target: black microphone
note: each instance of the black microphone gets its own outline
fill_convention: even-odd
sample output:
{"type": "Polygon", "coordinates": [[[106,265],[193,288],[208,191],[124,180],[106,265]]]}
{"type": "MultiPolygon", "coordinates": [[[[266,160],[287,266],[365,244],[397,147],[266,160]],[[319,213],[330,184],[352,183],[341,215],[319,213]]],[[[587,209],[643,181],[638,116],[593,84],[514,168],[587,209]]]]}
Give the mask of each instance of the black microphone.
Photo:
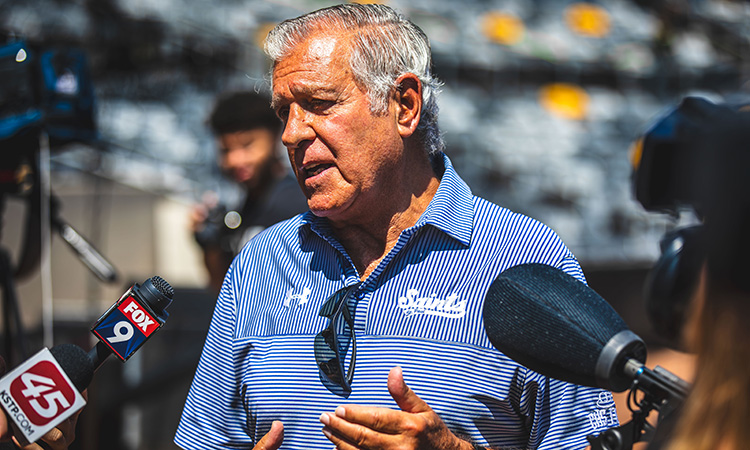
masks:
{"type": "Polygon", "coordinates": [[[124,293],[122,297],[105,312],[92,327],[91,331],[99,340],[98,344],[88,353],[97,369],[110,354],[115,354],[123,363],[139,349],[152,334],[163,326],[168,316],[166,309],[173,300],[174,290],[165,280],[157,276],[148,279],[141,285],[136,283],[124,293]]]}
{"type": "Polygon", "coordinates": [[[544,264],[522,264],[508,269],[500,274],[489,287],[483,308],[484,326],[490,341],[494,347],[525,366],[541,374],[568,382],[620,392],[629,388],[642,391],[645,395],[638,405],[641,410],[633,412],[633,421],[614,429],[608,430],[595,437],[588,437],[593,449],[629,449],[634,442],[650,440],[654,430],[646,421],[649,411],[658,408],[660,422],[684,403],[690,387],[688,383],[661,367],[651,370],[645,367],[646,347],[643,341],[628,328],[622,319],[607,302],[588,286],[559,269],[544,264]]]}
{"type": "Polygon", "coordinates": [[[89,385],[93,378],[96,367],[86,351],[82,348],[74,344],[64,343],[51,348],[50,352],[55,358],[78,391],[83,392],[89,385]]]}
{"type": "Polygon", "coordinates": [[[74,344],[64,344],[48,349],[43,349],[0,379],[0,402],[11,426],[15,437],[23,445],[36,441],[49,431],[83,407],[86,403],[81,393],[91,382],[95,368],[86,351],[74,344]]]}
{"type": "Polygon", "coordinates": [[[100,340],[89,353],[74,344],[62,344],[49,349],[44,348],[0,379],[0,402],[14,429],[14,435],[23,444],[34,442],[50,430],[82,408],[86,403],[81,394],[89,385],[96,370],[110,354],[114,354],[124,362],[157,330],[163,325],[168,315],[166,309],[172,301],[174,290],[165,280],[156,276],[146,280],[142,285],[135,283],[97,321],[91,330],[100,340]]]}
{"type": "Polygon", "coordinates": [[[652,377],[673,395],[683,399],[688,392],[688,384],[658,366],[655,375],[644,366],[647,353],[645,343],[629,329],[623,320],[608,303],[593,290],[575,278],[556,268],[541,264],[524,264],[507,269],[494,280],[486,294],[483,315],[485,329],[493,346],[521,364],[544,375],[578,384],[620,392],[629,388],[634,380],[639,380],[642,390],[652,377]]]}
{"type": "Polygon", "coordinates": [[[66,243],[72,248],[86,266],[103,282],[112,283],[117,280],[117,272],[113,265],[97,251],[95,247],[90,243],[70,225],[57,218],[53,218],[52,224],[66,243]]]}
{"type": "Polygon", "coordinates": [[[63,239],[77,255],[80,259],[89,269],[94,274],[103,282],[112,283],[116,281],[118,277],[117,272],[113,265],[89,242],[69,224],[64,221],[59,213],[60,207],[60,201],[54,194],[50,196],[50,218],[53,229],[57,230],[63,239]]]}
{"type": "Polygon", "coordinates": [[[565,381],[619,392],[631,387],[632,374],[623,372],[629,359],[640,365],[646,360],[646,347],[642,340],[630,330],[613,308],[594,291],[573,277],[556,268],[541,264],[524,264],[507,269],[494,280],[486,295],[483,310],[484,326],[491,343],[509,357],[542,374],[565,381]]]}

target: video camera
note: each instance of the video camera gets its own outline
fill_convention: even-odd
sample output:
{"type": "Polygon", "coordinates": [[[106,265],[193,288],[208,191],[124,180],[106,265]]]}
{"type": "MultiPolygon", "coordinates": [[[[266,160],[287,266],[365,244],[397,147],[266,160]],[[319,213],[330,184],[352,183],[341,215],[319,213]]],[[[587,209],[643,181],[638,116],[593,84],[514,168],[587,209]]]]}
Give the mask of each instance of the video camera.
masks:
{"type": "Polygon", "coordinates": [[[43,132],[48,136],[50,149],[56,149],[72,142],[92,142],[98,139],[94,117],[94,92],[85,51],[77,48],[67,47],[44,48],[32,45],[21,39],[9,39],[0,46],[0,71],[3,81],[0,85],[0,141],[2,145],[0,152],[0,193],[16,192],[18,188],[18,167],[25,160],[32,159],[39,148],[39,135],[43,132]]]}
{"type": "Polygon", "coordinates": [[[224,203],[219,203],[209,209],[205,220],[201,229],[194,233],[194,237],[197,243],[203,248],[214,248],[233,255],[236,247],[240,238],[241,230],[238,229],[242,221],[242,217],[238,211],[229,209],[224,203]]]}

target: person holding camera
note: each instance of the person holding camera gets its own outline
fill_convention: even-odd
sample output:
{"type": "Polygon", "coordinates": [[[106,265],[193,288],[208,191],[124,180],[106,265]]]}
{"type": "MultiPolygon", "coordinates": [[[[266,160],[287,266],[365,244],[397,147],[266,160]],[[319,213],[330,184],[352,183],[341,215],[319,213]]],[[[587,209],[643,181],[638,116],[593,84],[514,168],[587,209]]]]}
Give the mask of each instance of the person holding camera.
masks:
{"type": "Polygon", "coordinates": [[[219,165],[225,175],[243,187],[245,196],[244,202],[238,210],[229,210],[214,196],[205,199],[204,203],[194,206],[191,215],[191,224],[194,235],[203,252],[204,262],[209,274],[209,285],[215,292],[219,291],[225,274],[233,258],[251,237],[273,224],[307,210],[307,203],[292,173],[284,163],[277,150],[282,124],[270,108],[270,101],[266,96],[250,91],[226,93],[218,99],[207,121],[217,141],[219,165]]]}
{"type": "Polygon", "coordinates": [[[687,173],[694,187],[689,198],[703,218],[700,245],[705,258],[697,277],[698,283],[685,321],[683,335],[687,347],[696,354],[695,379],[666,449],[723,450],[737,450],[746,448],[750,439],[750,429],[747,424],[750,413],[750,329],[746,323],[750,315],[750,261],[747,256],[750,249],[750,237],[747,231],[750,224],[750,183],[747,176],[750,165],[750,110],[730,105],[714,105],[699,99],[687,99],[678,110],[690,125],[689,143],[681,147],[684,153],[693,156],[692,172],[687,173]]]}
{"type": "Polygon", "coordinates": [[[662,254],[649,275],[645,289],[647,312],[655,330],[677,348],[683,348],[694,354],[694,363],[690,369],[693,384],[686,398],[672,414],[660,420],[647,450],[737,450],[747,448],[750,437],[747,421],[750,414],[750,354],[750,328],[746,325],[750,312],[750,260],[747,256],[750,249],[750,184],[747,175],[750,164],[750,111],[745,104],[715,104],[703,97],[685,97],[678,106],[656,124],[644,137],[635,172],[636,197],[647,210],[655,212],[670,212],[677,218],[682,210],[692,210],[701,223],[667,232],[661,243],[662,254]]]}

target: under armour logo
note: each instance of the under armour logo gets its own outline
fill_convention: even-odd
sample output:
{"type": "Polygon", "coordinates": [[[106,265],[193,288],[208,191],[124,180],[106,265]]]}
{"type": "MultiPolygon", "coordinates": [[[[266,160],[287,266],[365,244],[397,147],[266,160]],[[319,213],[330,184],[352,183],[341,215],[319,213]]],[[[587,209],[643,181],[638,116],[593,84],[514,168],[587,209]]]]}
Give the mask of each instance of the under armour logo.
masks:
{"type": "Polygon", "coordinates": [[[293,300],[297,300],[299,305],[305,305],[309,300],[309,296],[311,293],[311,289],[304,287],[302,293],[293,294],[294,290],[293,288],[289,289],[287,292],[283,302],[283,306],[287,308],[291,306],[293,300]]]}

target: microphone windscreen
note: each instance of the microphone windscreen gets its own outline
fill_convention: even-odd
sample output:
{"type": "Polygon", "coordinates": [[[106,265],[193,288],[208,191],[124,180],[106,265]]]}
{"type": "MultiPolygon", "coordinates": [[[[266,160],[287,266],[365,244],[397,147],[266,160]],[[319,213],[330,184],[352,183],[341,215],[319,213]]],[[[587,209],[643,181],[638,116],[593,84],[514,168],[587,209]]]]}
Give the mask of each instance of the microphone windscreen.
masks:
{"type": "Polygon", "coordinates": [[[159,315],[166,314],[165,310],[172,302],[174,294],[174,290],[171,285],[162,278],[157,275],[146,280],[141,287],[141,292],[149,306],[159,315]]]}
{"type": "Polygon", "coordinates": [[[607,342],[620,331],[627,330],[626,324],[608,303],[594,291],[583,283],[559,269],[544,264],[525,264],[506,269],[491,284],[485,298],[483,316],[485,329],[493,346],[521,364],[543,375],[577,384],[598,387],[596,375],[597,360],[607,342]]]}
{"type": "Polygon", "coordinates": [[[93,362],[82,348],[75,344],[61,344],[51,348],[50,352],[71,380],[80,393],[89,386],[95,371],[95,367],[93,362]]]}

